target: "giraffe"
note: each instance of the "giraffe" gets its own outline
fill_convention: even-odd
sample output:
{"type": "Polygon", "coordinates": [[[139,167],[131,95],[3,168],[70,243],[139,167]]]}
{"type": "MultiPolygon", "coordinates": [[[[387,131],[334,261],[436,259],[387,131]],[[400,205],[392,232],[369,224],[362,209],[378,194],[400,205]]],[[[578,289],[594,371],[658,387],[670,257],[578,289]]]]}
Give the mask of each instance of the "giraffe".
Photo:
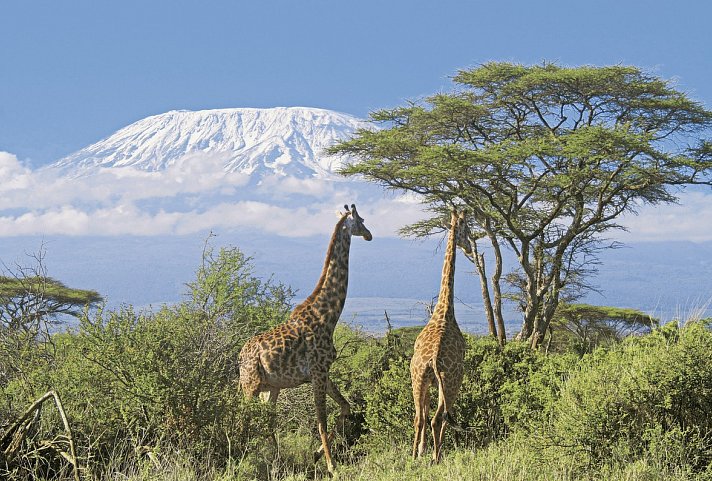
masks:
{"type": "Polygon", "coordinates": [[[434,384],[438,387],[438,404],[431,425],[434,446],[432,460],[436,463],[440,461],[442,442],[446,423],[451,421],[452,408],[459,391],[463,376],[463,366],[466,344],[456,321],[454,311],[454,277],[456,254],[456,247],[459,246],[469,255],[473,254],[469,239],[470,234],[465,216],[452,211],[451,224],[446,250],[439,295],[437,303],[429,322],[417,337],[410,366],[413,395],[415,406],[414,428],[415,432],[412,454],[413,459],[422,456],[426,447],[427,437],[426,423],[428,418],[429,402],[429,387],[434,384]]]}
{"type": "Polygon", "coordinates": [[[322,273],[312,294],[293,310],[286,322],[248,340],[241,350],[239,358],[240,383],[246,398],[252,398],[262,392],[269,392],[269,402],[275,403],[281,389],[295,387],[308,382],[312,384],[318,429],[323,453],[330,473],[334,472],[334,465],[329,446],[333,433],[327,435],[326,394],[335,400],[340,408],[340,423],[350,414],[350,405],[329,378],[329,369],[337,354],[333,342],[333,333],[343,308],[347,293],[349,252],[352,236],[359,236],[370,242],[372,236],[353,203],[350,210],[346,205],[346,212],[340,215],[329,244],[322,273]]]}

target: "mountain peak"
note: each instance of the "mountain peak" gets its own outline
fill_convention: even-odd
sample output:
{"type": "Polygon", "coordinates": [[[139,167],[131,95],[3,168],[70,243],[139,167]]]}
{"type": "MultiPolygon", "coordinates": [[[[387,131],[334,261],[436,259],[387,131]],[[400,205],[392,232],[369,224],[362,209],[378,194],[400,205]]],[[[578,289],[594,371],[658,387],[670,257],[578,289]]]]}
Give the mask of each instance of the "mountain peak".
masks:
{"type": "Polygon", "coordinates": [[[277,107],[268,109],[254,108],[234,108],[196,111],[176,110],[144,118],[125,127],[113,134],[56,162],[52,166],[74,175],[87,175],[101,168],[130,167],[147,171],[162,170],[187,156],[199,154],[217,156],[224,162],[226,171],[261,176],[271,174],[305,177],[331,177],[343,162],[342,158],[325,155],[324,149],[348,137],[357,129],[368,125],[363,121],[350,115],[322,109],[302,107],[277,107]]]}

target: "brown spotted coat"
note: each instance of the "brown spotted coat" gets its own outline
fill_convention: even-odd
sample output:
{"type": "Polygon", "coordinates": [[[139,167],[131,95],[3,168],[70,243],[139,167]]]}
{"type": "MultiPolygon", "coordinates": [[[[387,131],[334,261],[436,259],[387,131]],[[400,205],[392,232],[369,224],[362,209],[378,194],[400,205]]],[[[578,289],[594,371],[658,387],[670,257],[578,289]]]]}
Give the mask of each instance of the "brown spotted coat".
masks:
{"type": "Polygon", "coordinates": [[[415,432],[412,453],[414,459],[423,455],[427,442],[427,425],[429,406],[429,387],[434,384],[438,390],[438,405],[431,422],[431,429],[434,446],[432,460],[437,463],[441,458],[441,449],[445,426],[459,392],[463,376],[463,367],[466,344],[455,318],[454,307],[454,278],[456,254],[456,245],[461,247],[470,255],[472,251],[469,241],[469,232],[464,215],[453,213],[451,217],[451,225],[445,255],[438,301],[431,318],[416,340],[410,368],[415,411],[414,426],[415,432]]]}
{"type": "Polygon", "coordinates": [[[240,352],[240,383],[245,395],[250,399],[262,392],[269,392],[269,401],[276,402],[280,389],[295,387],[308,382],[312,384],[318,428],[321,440],[321,445],[330,473],[335,469],[328,443],[333,434],[327,435],[327,421],[325,395],[329,395],[340,405],[341,421],[351,412],[349,404],[329,378],[329,368],[337,356],[333,341],[333,333],[343,308],[347,294],[350,244],[352,236],[360,236],[369,241],[372,237],[353,205],[341,217],[337,223],[329,244],[323,270],[315,289],[307,299],[295,308],[286,322],[247,341],[240,352]]]}

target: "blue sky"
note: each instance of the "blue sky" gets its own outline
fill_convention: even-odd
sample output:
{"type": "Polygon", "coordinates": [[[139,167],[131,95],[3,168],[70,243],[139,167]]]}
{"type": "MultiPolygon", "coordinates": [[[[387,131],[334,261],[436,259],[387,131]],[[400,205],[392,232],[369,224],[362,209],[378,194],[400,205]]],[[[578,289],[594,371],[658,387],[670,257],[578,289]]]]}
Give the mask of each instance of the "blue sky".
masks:
{"type": "MultiPolygon", "coordinates": [[[[321,247],[312,262],[274,262],[262,249],[267,211],[278,235],[288,235],[295,218],[311,234],[327,235],[342,199],[318,198],[299,216],[278,206],[252,202],[252,216],[232,197],[215,206],[208,195],[202,209],[181,210],[180,205],[156,212],[144,209],[141,199],[176,184],[166,204],[184,196],[183,172],[176,168],[157,176],[149,173],[119,178],[113,174],[81,180],[49,179],[37,168],[79,150],[144,117],[176,109],[294,106],[318,107],[366,117],[368,112],[452,88],[449,78],[458,70],[492,60],[531,63],[552,61],[567,65],[634,64],[666,79],[675,79],[679,88],[712,109],[712,2],[640,0],[499,0],[495,1],[417,0],[260,0],[245,1],[119,0],[10,0],[0,3],[0,239],[4,263],[49,241],[51,273],[74,286],[99,289],[116,302],[161,301],[177,295],[198,261],[203,239],[183,239],[181,226],[213,228],[223,242],[234,243],[255,257],[258,265],[290,284],[303,277],[308,287],[321,268],[321,247]],[[252,244],[227,228],[245,226],[255,232],[252,244]],[[135,272],[149,272],[149,278],[135,279],[135,272]],[[183,270],[170,271],[172,263],[180,262],[183,270]],[[237,213],[245,218],[225,226],[237,213]],[[144,251],[164,256],[135,256],[144,251]],[[156,287],[174,290],[157,294],[156,287]]],[[[667,264],[652,272],[656,259],[680,259],[686,251],[661,242],[638,264],[613,263],[603,288],[620,296],[608,302],[643,308],[669,290],[663,285],[649,286],[651,277],[674,285],[689,295],[709,296],[709,248],[684,258],[678,268],[690,267],[699,277],[689,278],[688,272],[670,274],[667,264]]],[[[708,190],[687,195],[680,204],[642,209],[640,215],[624,220],[632,234],[623,241],[712,241],[712,196],[708,190]]],[[[412,205],[381,198],[359,207],[377,238],[370,247],[420,212],[412,205]]],[[[423,248],[420,258],[409,249],[401,258],[417,271],[430,264],[435,291],[439,277],[440,255],[423,248]]],[[[222,179],[222,166],[216,166],[212,176],[203,174],[206,192],[214,192],[210,179],[222,179]]],[[[286,252],[299,252],[302,240],[290,239],[286,252]]],[[[413,244],[393,240],[396,251],[413,244]]],[[[399,296],[416,295],[404,287],[399,296]]],[[[470,280],[468,289],[478,289],[470,280]]]]}
{"type": "Polygon", "coordinates": [[[365,117],[373,109],[392,106],[450,87],[449,77],[458,70],[493,59],[533,63],[549,60],[569,65],[635,64],[665,78],[677,78],[678,86],[712,108],[712,31],[709,27],[712,4],[700,1],[501,1],[495,2],[378,0],[344,1],[221,1],[195,2],[158,0],[109,2],[67,1],[7,1],[0,4],[0,147],[34,168],[44,165],[96,141],[141,118],[173,109],[292,106],[322,107],[365,117]]]}

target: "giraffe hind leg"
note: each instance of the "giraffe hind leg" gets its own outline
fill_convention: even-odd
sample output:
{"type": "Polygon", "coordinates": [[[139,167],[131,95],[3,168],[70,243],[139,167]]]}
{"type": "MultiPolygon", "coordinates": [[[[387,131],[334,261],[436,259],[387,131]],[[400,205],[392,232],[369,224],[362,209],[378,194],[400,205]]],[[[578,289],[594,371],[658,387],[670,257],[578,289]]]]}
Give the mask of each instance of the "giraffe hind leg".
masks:
{"type": "Polygon", "coordinates": [[[420,436],[419,452],[418,456],[422,457],[425,451],[427,446],[428,430],[427,431],[429,408],[429,396],[428,396],[425,403],[424,408],[422,412],[423,420],[421,427],[420,436]]]}
{"type": "Polygon", "coordinates": [[[445,372],[439,372],[436,368],[435,375],[438,388],[438,403],[436,411],[431,422],[432,435],[434,444],[432,461],[435,463],[439,463],[441,456],[442,442],[445,425],[445,416],[448,406],[445,385],[445,372]]]}
{"type": "Polygon", "coordinates": [[[448,377],[445,372],[441,372],[436,371],[436,376],[438,387],[438,407],[431,423],[433,439],[434,443],[433,462],[436,463],[440,462],[442,455],[442,445],[444,436],[445,428],[453,411],[453,403],[458,394],[461,380],[457,381],[457,375],[448,377]]]}
{"type": "Polygon", "coordinates": [[[413,459],[422,456],[426,446],[427,440],[426,429],[429,407],[429,400],[428,389],[430,383],[426,380],[424,375],[413,378],[413,395],[415,407],[414,426],[414,436],[412,454],[413,459]]]}
{"type": "Polygon", "coordinates": [[[433,441],[433,453],[432,460],[434,463],[438,463],[441,457],[442,435],[444,431],[444,417],[445,407],[441,397],[439,400],[438,405],[431,422],[431,426],[433,441]]]}
{"type": "Polygon", "coordinates": [[[340,409],[339,422],[342,429],[344,428],[345,421],[347,417],[351,414],[351,407],[349,403],[330,379],[327,378],[327,382],[326,391],[329,396],[338,404],[340,409]]]}

